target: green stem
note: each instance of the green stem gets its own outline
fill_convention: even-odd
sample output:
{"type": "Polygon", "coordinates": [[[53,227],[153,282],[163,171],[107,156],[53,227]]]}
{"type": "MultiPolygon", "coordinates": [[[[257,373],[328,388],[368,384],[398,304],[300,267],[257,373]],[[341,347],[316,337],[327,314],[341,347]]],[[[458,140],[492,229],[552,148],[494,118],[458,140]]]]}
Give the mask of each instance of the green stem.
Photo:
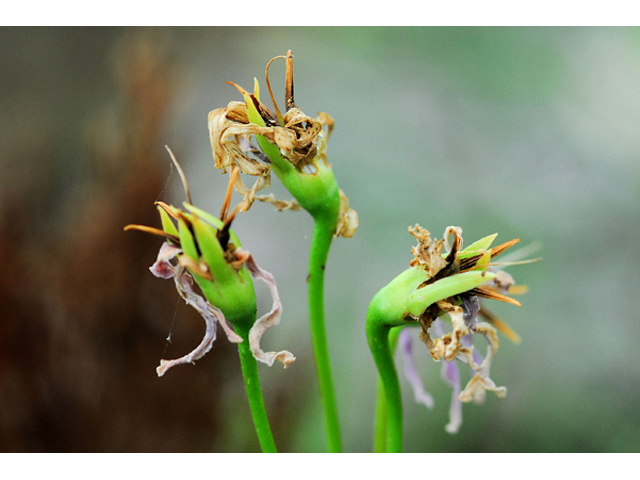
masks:
{"type": "MultiPolygon", "coordinates": [[[[384,385],[380,377],[378,379],[377,396],[374,438],[374,453],[383,453],[387,451],[387,443],[386,439],[387,431],[386,427],[387,423],[387,409],[384,385]]],[[[404,326],[391,328],[389,334],[389,347],[392,358],[394,357],[399,335],[403,327],[404,326]]]]}
{"type": "MultiPolygon", "coordinates": [[[[402,451],[403,426],[402,421],[402,405],[399,381],[389,343],[389,335],[391,327],[368,317],[366,327],[369,346],[378,370],[384,393],[386,414],[386,427],[376,425],[376,437],[379,435],[378,428],[386,430],[386,452],[398,453],[402,451]]],[[[369,317],[378,313],[375,309],[370,308],[368,313],[369,317]]],[[[378,448],[381,441],[376,438],[376,448],[378,448]]]]}
{"type": "Polygon", "coordinates": [[[255,429],[263,452],[266,453],[276,453],[277,451],[266,412],[259,379],[257,363],[251,352],[248,337],[248,330],[241,327],[237,326],[235,331],[243,338],[244,342],[238,344],[238,348],[245,388],[255,429]]]}
{"type": "Polygon", "coordinates": [[[382,380],[378,377],[377,388],[377,394],[375,415],[374,438],[374,453],[386,453],[386,419],[387,413],[385,392],[382,380]]]}
{"type": "Polygon", "coordinates": [[[341,438],[333,383],[326,334],[324,314],[324,273],[335,226],[335,222],[331,225],[319,218],[315,218],[313,236],[310,249],[309,262],[308,292],[311,338],[319,382],[321,399],[324,411],[328,450],[333,453],[342,451],[341,438]]]}

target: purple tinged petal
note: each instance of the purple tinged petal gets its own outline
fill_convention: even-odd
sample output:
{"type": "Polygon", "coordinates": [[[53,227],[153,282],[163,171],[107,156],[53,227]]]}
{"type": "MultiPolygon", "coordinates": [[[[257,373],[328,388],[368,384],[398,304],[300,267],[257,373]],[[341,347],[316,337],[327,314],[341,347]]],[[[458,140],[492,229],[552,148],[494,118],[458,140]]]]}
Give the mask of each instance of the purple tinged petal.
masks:
{"type": "Polygon", "coordinates": [[[446,431],[451,434],[456,434],[459,430],[462,424],[462,403],[459,397],[461,390],[461,384],[459,372],[457,364],[453,361],[449,362],[445,361],[442,366],[441,375],[444,381],[453,387],[452,398],[449,411],[450,421],[445,427],[446,431]]]}
{"type": "MultiPolygon", "coordinates": [[[[463,419],[462,414],[462,403],[459,397],[461,390],[461,381],[458,366],[455,361],[444,361],[442,365],[441,374],[442,379],[448,384],[453,387],[452,398],[449,411],[450,421],[445,427],[446,431],[451,434],[456,434],[459,430],[462,424],[463,419]]],[[[442,337],[444,333],[441,320],[437,319],[434,323],[434,327],[438,336],[442,337]]],[[[467,343],[470,339],[463,337],[462,342],[467,343]]]]}
{"type": "Polygon", "coordinates": [[[408,381],[412,387],[414,392],[415,401],[423,404],[431,410],[434,406],[434,401],[432,396],[425,390],[420,377],[416,369],[413,359],[410,332],[406,327],[400,333],[399,338],[400,348],[402,353],[405,375],[408,381]]]}
{"type": "Polygon", "coordinates": [[[212,305],[205,299],[193,291],[193,278],[183,267],[171,265],[170,261],[183,251],[179,248],[165,242],[160,249],[157,259],[150,269],[155,276],[166,279],[173,278],[180,296],[202,316],[205,322],[206,330],[202,341],[193,351],[186,355],[177,359],[160,361],[160,366],[156,369],[158,376],[162,376],[171,368],[178,365],[195,362],[211,350],[212,345],[216,338],[216,327],[219,320],[229,340],[234,343],[239,343],[243,341],[241,337],[235,333],[227,322],[222,311],[212,305]]]}
{"type": "Polygon", "coordinates": [[[180,248],[172,245],[167,242],[163,243],[159,252],[155,263],[150,267],[150,271],[158,278],[169,279],[174,277],[175,273],[175,267],[169,262],[183,251],[180,248]]]}
{"type": "Polygon", "coordinates": [[[276,359],[283,363],[284,369],[297,358],[288,351],[284,350],[279,352],[264,352],[261,348],[261,339],[268,329],[279,324],[280,322],[282,307],[274,277],[271,273],[261,269],[256,263],[251,254],[247,252],[237,252],[240,256],[244,253],[248,256],[245,264],[253,278],[259,279],[266,283],[272,295],[273,302],[271,310],[256,321],[249,332],[249,339],[251,351],[255,359],[272,367],[276,359]]]}
{"type": "Polygon", "coordinates": [[[218,319],[224,319],[222,312],[208,303],[205,299],[193,292],[189,274],[185,272],[183,267],[176,267],[174,279],[178,290],[180,294],[186,302],[198,311],[205,321],[206,329],[204,337],[200,344],[190,353],[177,359],[171,360],[161,360],[160,365],[156,370],[159,377],[164,375],[166,371],[175,366],[188,363],[193,363],[204,356],[207,352],[211,350],[212,345],[216,338],[216,327],[218,319]]]}
{"type": "MultiPolygon", "coordinates": [[[[477,364],[479,365],[483,363],[484,358],[476,348],[473,348],[472,353],[473,361],[477,364]]],[[[462,339],[462,341],[463,345],[468,348],[472,348],[473,346],[473,340],[471,336],[467,336],[462,339]]]]}

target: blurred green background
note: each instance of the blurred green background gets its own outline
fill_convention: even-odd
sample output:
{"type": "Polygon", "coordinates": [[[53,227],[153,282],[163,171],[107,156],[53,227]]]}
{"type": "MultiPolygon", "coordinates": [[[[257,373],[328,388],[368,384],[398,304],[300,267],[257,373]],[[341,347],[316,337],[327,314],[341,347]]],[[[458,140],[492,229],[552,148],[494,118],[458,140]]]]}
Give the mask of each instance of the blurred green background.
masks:
{"type": "MultiPolygon", "coordinates": [[[[181,203],[184,194],[163,146],[170,145],[185,170],[196,204],[216,214],[228,179],[214,169],[207,129],[207,113],[240,98],[227,79],[251,89],[254,75],[262,81],[267,60],[293,48],[297,105],[306,113],[328,112],[337,122],[327,150],[339,183],[359,215],[360,226],[354,239],[336,239],[327,267],[327,325],[345,449],[371,451],[376,375],[363,332],[366,308],[375,293],[408,265],[413,240],[406,228],[418,222],[439,238],[447,225],[461,225],[467,242],[498,231],[502,242],[518,236],[524,246],[539,241],[544,262],[509,269],[518,283],[530,286],[520,308],[502,304],[490,306],[523,337],[519,346],[503,338],[491,377],[510,391],[504,400],[489,394],[485,405],[464,405],[464,425],[455,437],[446,433],[450,393],[425,348],[415,342],[421,375],[437,403],[432,412],[413,402],[409,386],[403,381],[407,451],[510,451],[611,452],[640,450],[640,385],[638,260],[634,257],[640,235],[640,32],[635,29],[603,28],[116,28],[1,28],[0,33],[0,248],[4,261],[0,290],[0,449],[4,451],[257,451],[235,349],[224,337],[195,367],[180,367],[158,380],[154,370],[160,359],[181,356],[200,342],[203,322],[179,300],[173,287],[148,273],[161,242],[138,232],[122,232],[127,223],[159,224],[153,200],[181,203]]],[[[280,450],[297,452],[324,451],[324,433],[306,317],[306,263],[312,223],[306,212],[279,212],[259,203],[235,221],[235,230],[261,266],[275,275],[284,305],[283,323],[266,337],[265,348],[290,350],[299,358],[289,369],[260,367],[266,403],[280,450]]],[[[270,71],[277,98],[282,98],[284,66],[281,62],[270,71]]],[[[267,288],[257,285],[261,312],[270,307],[267,288]]],[[[274,177],[272,191],[282,200],[290,197],[274,177]]]]}

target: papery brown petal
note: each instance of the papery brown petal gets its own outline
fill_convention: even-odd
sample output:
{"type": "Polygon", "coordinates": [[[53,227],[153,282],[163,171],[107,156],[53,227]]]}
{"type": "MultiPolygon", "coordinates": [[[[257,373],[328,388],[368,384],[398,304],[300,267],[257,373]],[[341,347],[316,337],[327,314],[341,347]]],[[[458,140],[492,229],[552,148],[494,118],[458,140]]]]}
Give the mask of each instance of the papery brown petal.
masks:
{"type": "Polygon", "coordinates": [[[340,190],[340,209],[334,237],[338,237],[341,236],[347,238],[352,238],[355,233],[358,226],[359,225],[357,212],[349,207],[349,200],[342,190],[340,190]]]}
{"type": "Polygon", "coordinates": [[[443,248],[444,240],[432,241],[430,235],[429,231],[416,224],[414,227],[408,227],[409,231],[418,241],[418,245],[412,248],[412,253],[414,260],[409,264],[412,266],[419,265],[423,266],[425,270],[430,277],[434,277],[440,270],[446,266],[446,262],[442,257],[441,253],[443,248]]]}
{"type": "Polygon", "coordinates": [[[498,397],[504,397],[507,392],[506,387],[498,387],[490,377],[490,369],[493,359],[497,353],[499,346],[499,342],[496,331],[492,326],[486,323],[480,322],[474,326],[473,333],[483,335],[488,344],[488,351],[481,365],[477,365],[474,361],[470,349],[463,350],[457,358],[469,365],[476,373],[461,393],[459,399],[464,402],[468,402],[472,400],[478,403],[484,401],[486,390],[494,391],[498,397]]]}

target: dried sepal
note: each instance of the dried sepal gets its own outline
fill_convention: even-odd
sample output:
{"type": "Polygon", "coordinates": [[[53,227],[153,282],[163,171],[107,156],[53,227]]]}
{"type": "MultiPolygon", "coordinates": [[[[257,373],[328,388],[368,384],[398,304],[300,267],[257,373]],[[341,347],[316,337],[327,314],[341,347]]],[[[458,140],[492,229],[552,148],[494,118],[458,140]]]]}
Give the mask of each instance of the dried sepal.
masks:
{"type": "Polygon", "coordinates": [[[257,360],[270,366],[277,360],[283,363],[285,368],[297,358],[288,351],[284,350],[279,352],[264,352],[261,348],[261,340],[266,331],[280,323],[282,307],[274,277],[268,272],[260,268],[256,263],[252,256],[247,252],[244,256],[245,264],[253,278],[261,280],[266,283],[271,293],[273,301],[271,310],[256,321],[249,332],[249,338],[250,348],[253,355],[257,360]]]}
{"type": "Polygon", "coordinates": [[[349,208],[349,200],[342,190],[340,190],[340,207],[337,225],[334,233],[334,237],[337,237],[341,236],[347,238],[352,238],[355,233],[358,226],[359,225],[357,212],[353,209],[349,208]]]}

